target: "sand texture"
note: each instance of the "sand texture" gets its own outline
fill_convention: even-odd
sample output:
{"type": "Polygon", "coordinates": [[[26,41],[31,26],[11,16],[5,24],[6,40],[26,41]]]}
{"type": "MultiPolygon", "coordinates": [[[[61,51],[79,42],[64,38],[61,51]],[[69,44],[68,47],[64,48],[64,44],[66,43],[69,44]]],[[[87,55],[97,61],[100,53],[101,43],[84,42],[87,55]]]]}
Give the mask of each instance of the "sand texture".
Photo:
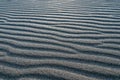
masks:
{"type": "Polygon", "coordinates": [[[0,80],[120,80],[120,0],[0,0],[0,80]]]}

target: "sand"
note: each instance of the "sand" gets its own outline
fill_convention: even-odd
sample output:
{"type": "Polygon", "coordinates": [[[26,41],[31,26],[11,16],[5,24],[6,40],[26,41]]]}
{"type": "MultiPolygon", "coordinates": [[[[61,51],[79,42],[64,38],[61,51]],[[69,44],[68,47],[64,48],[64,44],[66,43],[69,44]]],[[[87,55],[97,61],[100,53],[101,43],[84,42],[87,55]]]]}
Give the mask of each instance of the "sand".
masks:
{"type": "Polygon", "coordinates": [[[120,80],[120,1],[116,0],[112,1],[113,0],[0,0],[0,80],[120,80]]]}

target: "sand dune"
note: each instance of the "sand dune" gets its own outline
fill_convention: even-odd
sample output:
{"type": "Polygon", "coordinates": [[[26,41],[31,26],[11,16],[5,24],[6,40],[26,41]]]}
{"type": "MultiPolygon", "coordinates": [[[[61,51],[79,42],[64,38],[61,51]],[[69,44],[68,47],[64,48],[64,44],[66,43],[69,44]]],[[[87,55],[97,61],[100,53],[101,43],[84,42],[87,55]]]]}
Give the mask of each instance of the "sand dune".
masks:
{"type": "Polygon", "coordinates": [[[118,0],[110,1],[112,0],[65,0],[67,1],[61,0],[3,0],[5,1],[0,0],[0,80],[120,80],[120,15],[120,7],[119,5],[120,1],[118,0]]]}

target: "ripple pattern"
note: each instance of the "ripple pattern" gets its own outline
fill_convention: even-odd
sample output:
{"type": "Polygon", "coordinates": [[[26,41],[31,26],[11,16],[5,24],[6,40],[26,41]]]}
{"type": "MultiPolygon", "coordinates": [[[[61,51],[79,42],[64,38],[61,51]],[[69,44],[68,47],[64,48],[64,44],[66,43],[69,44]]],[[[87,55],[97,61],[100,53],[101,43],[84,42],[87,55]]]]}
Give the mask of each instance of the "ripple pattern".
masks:
{"type": "Polygon", "coordinates": [[[112,1],[113,0],[4,0],[0,0],[0,80],[7,80],[120,80],[120,5],[120,1],[116,0],[112,1]]]}

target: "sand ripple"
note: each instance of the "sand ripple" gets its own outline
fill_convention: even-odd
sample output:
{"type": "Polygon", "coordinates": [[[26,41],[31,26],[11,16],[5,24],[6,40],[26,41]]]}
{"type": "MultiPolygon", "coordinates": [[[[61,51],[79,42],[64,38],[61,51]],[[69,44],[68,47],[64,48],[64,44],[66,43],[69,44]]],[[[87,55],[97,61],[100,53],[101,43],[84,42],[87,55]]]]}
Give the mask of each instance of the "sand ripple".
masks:
{"type": "Polygon", "coordinates": [[[11,80],[120,80],[120,15],[120,4],[119,6],[120,1],[118,0],[110,1],[112,0],[43,0],[6,0],[2,1],[0,0],[0,79],[11,80]]]}

